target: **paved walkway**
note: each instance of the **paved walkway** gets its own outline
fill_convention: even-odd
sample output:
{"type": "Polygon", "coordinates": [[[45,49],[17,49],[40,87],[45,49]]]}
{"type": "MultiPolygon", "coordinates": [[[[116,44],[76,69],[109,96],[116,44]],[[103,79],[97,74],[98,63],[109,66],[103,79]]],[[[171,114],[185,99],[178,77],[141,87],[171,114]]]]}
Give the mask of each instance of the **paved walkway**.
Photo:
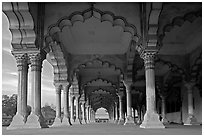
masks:
{"type": "Polygon", "coordinates": [[[138,127],[140,126],[128,125],[128,126],[112,124],[110,123],[99,124],[93,123],[94,124],[80,125],[75,125],[67,127],[62,127],[42,129],[30,129],[12,130],[8,130],[7,131],[5,127],[2,128],[2,134],[5,135],[201,135],[202,133],[202,126],[193,126],[173,125],[166,125],[166,129],[142,129],[138,127]]]}

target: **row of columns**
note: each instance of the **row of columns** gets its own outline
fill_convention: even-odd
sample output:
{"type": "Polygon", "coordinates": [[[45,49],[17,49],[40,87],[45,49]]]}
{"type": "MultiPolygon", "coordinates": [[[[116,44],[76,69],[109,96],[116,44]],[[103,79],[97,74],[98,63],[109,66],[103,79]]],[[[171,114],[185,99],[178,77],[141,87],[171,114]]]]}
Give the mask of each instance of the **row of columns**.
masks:
{"type": "Polygon", "coordinates": [[[31,53],[27,54],[19,53],[12,52],[16,59],[18,71],[18,93],[17,108],[17,112],[13,119],[11,123],[7,129],[26,128],[44,128],[48,127],[45,122],[41,112],[41,73],[43,57],[39,52],[31,53]],[[32,78],[31,85],[31,113],[28,117],[27,112],[27,103],[28,75],[29,63],[27,62],[30,62],[31,70],[31,80],[32,78]]]}
{"type": "MultiPolygon", "coordinates": [[[[24,128],[38,128],[49,127],[45,123],[44,119],[41,113],[41,75],[42,63],[43,59],[41,54],[39,52],[26,55],[28,54],[14,54],[17,61],[18,73],[18,93],[17,112],[12,121],[8,129],[13,129],[21,127],[24,128]],[[31,80],[31,113],[28,117],[26,112],[27,106],[27,94],[28,70],[29,66],[28,65],[28,60],[30,61],[32,82],[31,80]]],[[[149,51],[142,54],[141,56],[144,60],[145,67],[146,85],[146,103],[147,109],[142,124],[139,126],[142,128],[164,128],[164,126],[160,120],[159,121],[159,116],[156,111],[155,94],[155,80],[154,63],[155,51],[149,51]]],[[[69,85],[65,83],[65,85],[56,87],[56,99],[57,103],[56,114],[56,123],[64,123],[71,125],[70,121],[73,120],[73,100],[71,106],[71,119],[69,117],[69,105],[68,101],[69,85]],[[61,88],[63,88],[64,92],[64,99],[63,97],[64,105],[64,117],[61,122],[61,88]]],[[[193,84],[187,83],[186,85],[188,93],[188,110],[189,116],[185,124],[192,124],[196,122],[193,112],[193,101],[192,90],[193,84]]],[[[132,123],[131,110],[131,101],[130,84],[123,82],[126,88],[127,106],[127,116],[124,124],[132,123]]],[[[122,105],[122,101],[123,93],[118,93],[119,101],[119,118],[118,123],[124,123],[124,115],[122,114],[123,110],[122,105]]],[[[79,95],[75,96],[76,102],[76,122],[80,122],[79,117],[79,95]]],[[[87,115],[86,119],[90,120],[93,116],[90,107],[87,107],[87,115]]],[[[163,104],[163,110],[162,114],[165,118],[165,105],[163,104]]],[[[166,101],[161,101],[164,103],[166,101]]]]}
{"type": "MultiPolygon", "coordinates": [[[[188,116],[186,120],[185,122],[184,120],[184,125],[195,125],[199,124],[197,122],[197,120],[194,115],[193,104],[193,88],[195,84],[196,83],[190,82],[184,82],[184,86],[187,90],[188,102],[188,116]]],[[[161,102],[162,106],[161,104],[162,110],[161,108],[162,112],[161,113],[162,118],[161,122],[165,124],[169,122],[168,121],[166,117],[166,96],[164,95],[160,95],[161,97],[161,102]]],[[[183,122],[182,120],[181,123],[183,122]]]]}
{"type": "Polygon", "coordinates": [[[89,105],[84,101],[79,102],[80,96],[79,94],[69,94],[69,89],[70,85],[62,86],[64,84],[56,84],[56,117],[54,122],[52,126],[54,127],[59,126],[65,125],[80,124],[84,124],[92,122],[96,121],[95,120],[95,113],[89,105]],[[64,86],[64,99],[63,97],[64,103],[64,116],[62,120],[61,117],[61,90],[64,86]],[[74,117],[74,99],[76,103],[75,119],[74,117]],[[70,100],[70,112],[69,109],[69,98],[70,100]]]}

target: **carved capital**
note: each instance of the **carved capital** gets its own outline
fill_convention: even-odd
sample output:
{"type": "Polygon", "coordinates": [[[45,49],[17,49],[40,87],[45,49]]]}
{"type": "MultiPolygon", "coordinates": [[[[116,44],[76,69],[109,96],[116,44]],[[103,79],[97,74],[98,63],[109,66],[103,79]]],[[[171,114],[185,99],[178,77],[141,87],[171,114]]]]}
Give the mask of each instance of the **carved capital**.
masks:
{"type": "Polygon", "coordinates": [[[123,83],[126,88],[126,92],[131,92],[131,88],[132,82],[128,81],[123,81],[123,83]]]}
{"type": "Polygon", "coordinates": [[[80,103],[84,106],[85,105],[85,101],[80,101],[80,103]]]}
{"type": "Polygon", "coordinates": [[[153,50],[151,51],[145,51],[140,55],[141,57],[144,61],[145,70],[146,69],[154,69],[155,64],[154,63],[156,62],[154,62],[157,51],[153,50]]]}
{"type": "Polygon", "coordinates": [[[61,92],[62,86],[59,84],[54,84],[55,85],[56,93],[57,94],[61,94],[61,92]]]}
{"type": "Polygon", "coordinates": [[[76,94],[74,95],[76,100],[79,100],[80,95],[78,94],[76,94]]]}
{"type": "Polygon", "coordinates": [[[122,100],[123,95],[124,96],[123,92],[117,92],[119,93],[115,93],[118,95],[120,101],[121,98],[122,100]]]}
{"type": "Polygon", "coordinates": [[[71,86],[71,84],[67,83],[63,83],[61,84],[62,86],[64,95],[65,93],[69,93],[69,90],[71,86]]]}
{"type": "Polygon", "coordinates": [[[16,59],[18,71],[28,71],[28,59],[27,54],[14,54],[14,56],[16,59]]]}
{"type": "Polygon", "coordinates": [[[184,86],[186,87],[188,92],[191,93],[192,93],[193,87],[195,86],[195,82],[184,82],[184,86]]]}
{"type": "Polygon", "coordinates": [[[41,71],[42,65],[42,58],[40,53],[31,53],[28,55],[31,63],[31,71],[41,71]]]}

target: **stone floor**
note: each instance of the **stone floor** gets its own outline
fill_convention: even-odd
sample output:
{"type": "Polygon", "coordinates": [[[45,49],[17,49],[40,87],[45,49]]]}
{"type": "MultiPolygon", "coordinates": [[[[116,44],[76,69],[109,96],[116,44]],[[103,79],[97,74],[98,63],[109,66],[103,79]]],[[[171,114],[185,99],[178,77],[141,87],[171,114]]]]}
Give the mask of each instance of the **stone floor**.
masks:
{"type": "Polygon", "coordinates": [[[93,124],[81,125],[75,125],[67,127],[62,127],[42,129],[31,129],[11,130],[6,130],[6,126],[2,128],[2,134],[5,135],[201,135],[202,133],[202,126],[193,126],[175,125],[177,124],[171,125],[166,125],[166,129],[142,129],[138,127],[140,126],[128,125],[126,126],[113,124],[109,123],[104,123],[100,124],[92,123],[93,124]]]}

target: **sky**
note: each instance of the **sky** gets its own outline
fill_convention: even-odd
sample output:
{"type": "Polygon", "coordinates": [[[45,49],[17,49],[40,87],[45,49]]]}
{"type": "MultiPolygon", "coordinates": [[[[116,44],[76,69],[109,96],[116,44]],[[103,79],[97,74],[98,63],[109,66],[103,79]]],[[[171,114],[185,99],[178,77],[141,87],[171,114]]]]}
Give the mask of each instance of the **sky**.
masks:
{"type": "MultiPolygon", "coordinates": [[[[17,66],[16,61],[14,57],[11,53],[12,48],[11,43],[12,36],[9,30],[9,26],[7,17],[2,12],[2,94],[10,95],[15,94],[17,94],[18,74],[17,70],[17,66]]],[[[51,104],[55,104],[55,88],[53,84],[53,77],[54,79],[53,69],[51,65],[52,64],[49,64],[47,60],[44,60],[43,63],[42,73],[41,78],[42,82],[41,89],[41,97],[42,97],[41,101],[41,105],[44,106],[45,104],[46,103],[51,104]]],[[[31,96],[30,97],[31,87],[31,83],[30,85],[31,78],[29,74],[28,77],[28,105],[30,104],[30,100],[31,96]]]]}

